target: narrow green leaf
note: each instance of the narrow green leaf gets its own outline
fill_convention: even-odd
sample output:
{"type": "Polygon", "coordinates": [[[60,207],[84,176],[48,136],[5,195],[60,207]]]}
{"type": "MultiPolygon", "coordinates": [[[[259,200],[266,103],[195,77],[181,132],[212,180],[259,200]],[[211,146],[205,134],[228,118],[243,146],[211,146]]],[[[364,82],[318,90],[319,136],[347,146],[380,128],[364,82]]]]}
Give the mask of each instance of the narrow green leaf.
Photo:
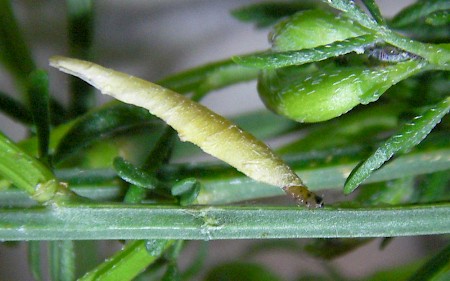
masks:
{"type": "Polygon", "coordinates": [[[12,182],[17,187],[25,191],[31,196],[35,196],[38,191],[39,186],[43,187],[44,183],[51,182],[54,178],[53,174],[48,168],[35,158],[28,155],[4,135],[0,132],[0,173],[2,177],[12,182]],[[22,172],[26,170],[26,173],[22,172]]]}
{"type": "Polygon", "coordinates": [[[173,241],[159,240],[152,240],[151,242],[143,241],[136,241],[130,242],[124,246],[122,250],[118,251],[115,255],[108,259],[93,270],[85,274],[79,281],[87,281],[91,280],[102,281],[111,281],[115,280],[119,281],[126,280],[131,280],[144,270],[158,258],[159,258],[164,251],[173,243],[173,241]],[[151,247],[148,251],[147,247],[151,247]]]}
{"type": "Polygon", "coordinates": [[[234,57],[233,60],[240,64],[245,66],[266,69],[271,69],[294,65],[300,65],[312,62],[319,61],[353,52],[362,53],[364,52],[364,47],[371,45],[377,41],[376,37],[372,35],[365,35],[356,37],[334,42],[327,45],[321,46],[311,49],[304,49],[296,51],[277,52],[273,53],[269,52],[260,54],[234,57]]]}
{"type": "Polygon", "coordinates": [[[109,169],[88,169],[84,170],[79,168],[73,168],[69,169],[64,169],[54,170],[57,177],[72,186],[89,186],[104,185],[105,183],[109,183],[115,180],[117,175],[116,171],[109,169]]]}
{"type": "MultiPolygon", "coordinates": [[[[167,163],[171,155],[175,143],[176,135],[175,131],[171,127],[166,127],[156,143],[154,147],[141,167],[134,166],[130,163],[128,163],[120,158],[116,158],[114,162],[115,169],[117,170],[120,177],[131,184],[128,189],[123,202],[132,203],[139,203],[144,200],[147,193],[146,189],[156,189],[164,186],[156,177],[155,172],[165,163],[167,163]]],[[[166,196],[166,191],[162,192],[166,196]]],[[[160,188],[157,192],[161,193],[160,188]]]]}
{"type": "Polygon", "coordinates": [[[390,25],[395,28],[401,28],[408,25],[413,25],[417,23],[420,19],[425,17],[435,12],[450,9],[450,2],[443,0],[429,0],[425,1],[418,1],[411,5],[405,8],[401,11],[390,21],[390,25]]]}
{"type": "Polygon", "coordinates": [[[427,262],[415,273],[407,281],[416,281],[435,280],[434,278],[438,276],[444,272],[442,271],[448,272],[450,265],[450,245],[447,245],[445,248],[427,262]]]}
{"type": "Polygon", "coordinates": [[[64,123],[68,122],[67,118],[68,114],[65,108],[60,102],[55,99],[51,97],[50,98],[50,107],[51,117],[50,115],[52,125],[57,126],[61,125],[64,123]]]}
{"type": "Polygon", "coordinates": [[[28,98],[30,110],[33,118],[37,133],[39,149],[38,150],[38,154],[40,158],[45,159],[48,157],[49,142],[50,134],[50,124],[49,101],[49,87],[48,74],[42,70],[36,70],[30,74],[28,82],[28,98]]]}
{"type": "MultiPolygon", "coordinates": [[[[69,55],[82,59],[91,59],[91,48],[94,37],[94,5],[91,0],[66,0],[68,19],[69,55]]],[[[73,117],[78,116],[86,112],[95,105],[95,97],[93,88],[83,81],[74,77],[70,77],[70,91],[71,95],[70,108],[70,112],[73,117]]]]}
{"type": "Polygon", "coordinates": [[[277,21],[282,18],[293,14],[301,10],[316,8],[320,5],[312,1],[303,1],[301,2],[266,2],[253,4],[236,9],[231,11],[231,15],[235,18],[243,22],[255,23],[256,27],[261,28],[269,26],[273,24],[277,21]]]}
{"type": "Polygon", "coordinates": [[[348,0],[321,0],[326,3],[332,7],[341,11],[345,13],[346,16],[354,20],[363,26],[367,28],[372,30],[376,30],[381,27],[376,21],[363,11],[354,1],[348,0]]]}
{"type": "Polygon", "coordinates": [[[0,60],[12,74],[20,86],[24,87],[28,76],[35,68],[35,64],[32,58],[31,53],[20,30],[11,6],[11,1],[7,0],[0,0],[0,60]]]}
{"type": "Polygon", "coordinates": [[[185,93],[195,91],[196,93],[192,99],[198,101],[207,93],[227,86],[254,79],[257,77],[257,70],[246,68],[235,63],[230,59],[218,61],[184,71],[167,77],[159,81],[158,84],[178,92],[181,93],[185,93]]]}
{"type": "Polygon", "coordinates": [[[450,110],[450,98],[446,98],[425,112],[424,114],[413,119],[411,123],[406,124],[397,134],[391,137],[384,143],[370,156],[356,168],[352,172],[345,183],[344,192],[348,194],[355,190],[358,186],[360,184],[372,174],[375,170],[379,168],[392,157],[395,153],[400,152],[404,153],[420,143],[450,110]]]}
{"type": "Polygon", "coordinates": [[[386,23],[380,11],[378,6],[375,1],[376,0],[362,0],[363,3],[371,14],[372,16],[378,24],[385,25],[386,25],[386,23]]]}
{"type": "Polygon", "coordinates": [[[5,114],[16,120],[28,125],[32,124],[33,120],[33,119],[30,113],[25,105],[6,94],[7,93],[0,92],[0,110],[5,114]]]}
{"type": "Polygon", "coordinates": [[[130,185],[125,195],[124,200],[123,198],[124,203],[135,204],[141,203],[145,198],[147,193],[147,191],[146,189],[136,185],[130,185]]]}
{"type": "Polygon", "coordinates": [[[157,82],[158,84],[177,92],[184,93],[190,92],[198,88],[198,87],[210,74],[215,72],[223,68],[227,68],[235,63],[230,59],[225,60],[217,61],[200,66],[184,71],[178,73],[167,77],[157,82]]]}
{"type": "Polygon", "coordinates": [[[49,241],[49,257],[50,273],[52,280],[57,281],[71,281],[75,279],[75,255],[74,242],[67,240],[60,241],[49,241]]]}
{"type": "Polygon", "coordinates": [[[60,241],[49,241],[48,244],[48,260],[49,274],[51,278],[52,281],[56,281],[59,280],[60,276],[59,265],[60,256],[59,245],[60,241]]]}
{"type": "Polygon", "coordinates": [[[239,83],[256,79],[259,71],[256,69],[247,68],[237,64],[231,64],[227,66],[219,68],[213,71],[206,76],[203,81],[199,84],[197,89],[195,90],[195,94],[192,98],[193,100],[198,101],[209,92],[231,85],[239,83]]]}
{"type": "Polygon", "coordinates": [[[115,102],[107,104],[88,113],[77,119],[75,123],[64,136],[59,143],[54,154],[53,159],[54,163],[57,164],[72,155],[78,152],[82,149],[97,141],[107,138],[117,133],[133,128],[152,125],[159,123],[146,110],[133,106],[115,102]]]}
{"type": "Polygon", "coordinates": [[[180,201],[179,202],[181,206],[185,206],[190,205],[197,203],[197,198],[201,188],[201,184],[200,183],[197,179],[193,178],[188,178],[178,182],[172,187],[171,191],[172,195],[177,196],[178,196],[180,201]]]}
{"type": "Polygon", "coordinates": [[[41,241],[29,241],[28,244],[28,263],[33,277],[36,281],[40,281],[44,280],[41,267],[42,266],[41,261],[41,241]]]}
{"type": "Polygon", "coordinates": [[[171,128],[171,127],[166,126],[161,136],[158,140],[153,149],[150,153],[145,161],[141,167],[148,172],[155,172],[164,164],[168,162],[172,154],[173,149],[177,138],[176,131],[171,128]]]}
{"type": "Polygon", "coordinates": [[[79,56],[88,57],[90,53],[90,50],[92,45],[94,33],[94,5],[92,0],[66,0],[66,4],[68,17],[68,29],[69,45],[71,54],[79,56]]]}
{"type": "Polygon", "coordinates": [[[114,161],[113,165],[119,176],[120,177],[127,182],[140,187],[150,189],[154,189],[159,184],[158,180],[154,176],[154,175],[145,170],[134,165],[120,157],[116,157],[114,161]]]}

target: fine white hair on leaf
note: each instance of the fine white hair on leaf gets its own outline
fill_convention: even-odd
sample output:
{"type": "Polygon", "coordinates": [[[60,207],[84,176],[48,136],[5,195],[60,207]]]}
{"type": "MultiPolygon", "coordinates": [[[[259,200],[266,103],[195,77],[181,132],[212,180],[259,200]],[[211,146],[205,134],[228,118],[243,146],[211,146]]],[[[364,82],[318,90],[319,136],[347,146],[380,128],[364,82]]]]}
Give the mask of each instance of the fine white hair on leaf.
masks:
{"type": "Polygon", "coordinates": [[[176,130],[183,140],[191,142],[207,153],[229,164],[249,177],[257,181],[280,187],[300,202],[313,207],[322,207],[322,199],[309,191],[292,169],[265,144],[257,139],[252,135],[244,131],[225,118],[215,113],[202,105],[191,100],[184,96],[155,84],[133,76],[97,65],[91,62],[65,57],[55,56],[50,59],[50,65],[62,71],[80,78],[94,86],[104,94],[109,95],[123,102],[146,108],[152,114],[160,118],[176,130]]]}

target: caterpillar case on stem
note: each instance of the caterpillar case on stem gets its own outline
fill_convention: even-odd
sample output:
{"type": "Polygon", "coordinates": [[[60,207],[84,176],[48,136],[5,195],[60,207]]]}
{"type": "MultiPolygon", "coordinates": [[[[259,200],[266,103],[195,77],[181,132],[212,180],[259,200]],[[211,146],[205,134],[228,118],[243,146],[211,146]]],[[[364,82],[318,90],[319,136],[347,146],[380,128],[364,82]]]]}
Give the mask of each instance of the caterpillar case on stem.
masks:
{"type": "Polygon", "coordinates": [[[160,118],[176,130],[183,141],[188,141],[198,146],[207,153],[227,163],[254,180],[280,187],[299,202],[309,207],[322,207],[322,198],[309,191],[298,176],[294,173],[292,169],[266,145],[225,118],[217,114],[200,104],[191,100],[184,96],[155,84],[90,62],[64,57],[56,56],[50,59],[50,65],[55,67],[62,71],[80,78],[97,88],[104,94],[109,95],[123,102],[146,108],[152,114],[160,118]]]}

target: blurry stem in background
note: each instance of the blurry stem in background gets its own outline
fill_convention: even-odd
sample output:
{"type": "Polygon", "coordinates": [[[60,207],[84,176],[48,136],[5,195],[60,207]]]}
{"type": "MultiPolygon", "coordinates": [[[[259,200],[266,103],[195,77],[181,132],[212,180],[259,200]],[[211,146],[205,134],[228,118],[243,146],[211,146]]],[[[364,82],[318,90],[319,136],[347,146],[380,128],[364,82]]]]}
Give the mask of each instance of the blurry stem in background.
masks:
{"type": "Polygon", "coordinates": [[[44,280],[42,275],[41,264],[41,241],[29,241],[28,244],[28,262],[30,269],[31,272],[35,281],[40,281],[44,280]]]}
{"type": "Polygon", "coordinates": [[[10,72],[14,78],[17,85],[21,91],[25,90],[26,81],[28,76],[35,68],[35,64],[30,51],[27,45],[14,15],[10,1],[6,0],[0,0],[0,61],[10,72]]]}
{"type": "MultiPolygon", "coordinates": [[[[66,0],[68,19],[68,29],[69,53],[72,57],[76,57],[82,59],[91,59],[91,48],[94,37],[94,10],[92,0],[66,0]]],[[[69,110],[72,117],[79,116],[87,111],[95,105],[95,97],[93,88],[83,81],[74,77],[69,77],[71,101],[69,110]]]]}
{"type": "Polygon", "coordinates": [[[46,72],[42,70],[35,70],[29,76],[27,86],[28,101],[37,135],[38,139],[38,154],[39,158],[48,164],[48,156],[50,133],[50,129],[49,84],[48,76],[46,72]]]}
{"type": "Polygon", "coordinates": [[[75,279],[75,259],[76,257],[74,249],[74,241],[63,240],[59,241],[49,241],[49,262],[50,274],[53,281],[70,281],[75,279]]]}

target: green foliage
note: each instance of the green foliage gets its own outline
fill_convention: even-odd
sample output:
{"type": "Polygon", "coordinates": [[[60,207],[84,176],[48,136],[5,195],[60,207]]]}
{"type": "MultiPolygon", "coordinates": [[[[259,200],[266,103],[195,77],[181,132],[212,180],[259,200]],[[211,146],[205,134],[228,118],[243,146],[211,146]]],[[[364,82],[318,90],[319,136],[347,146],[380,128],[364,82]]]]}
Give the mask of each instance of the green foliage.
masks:
{"type": "Polygon", "coordinates": [[[46,159],[48,155],[50,131],[50,117],[49,92],[48,77],[47,73],[41,70],[36,70],[30,74],[28,85],[28,92],[27,90],[30,111],[33,118],[39,145],[38,154],[40,158],[46,159]]]}
{"type": "Polygon", "coordinates": [[[234,280],[251,281],[279,281],[281,280],[268,270],[261,265],[244,262],[234,262],[220,265],[216,267],[208,273],[205,280],[210,281],[217,280],[230,281],[234,280]]]}
{"type": "Polygon", "coordinates": [[[427,110],[425,113],[414,118],[412,122],[405,124],[398,134],[391,137],[385,142],[366,160],[355,169],[349,177],[344,188],[344,192],[349,193],[353,191],[367,176],[371,174],[373,170],[377,169],[392,157],[397,152],[404,152],[408,151],[422,141],[450,110],[450,98],[446,98],[446,99],[427,110]]]}
{"type": "MultiPolygon", "coordinates": [[[[186,158],[201,153],[177,139],[176,132],[146,110],[116,101],[96,106],[93,88],[77,79],[69,80],[69,103],[65,107],[55,100],[47,73],[34,60],[10,1],[0,0],[0,61],[15,83],[19,97],[0,91],[0,110],[28,129],[27,137],[16,143],[0,132],[0,241],[28,241],[28,261],[31,274],[37,280],[110,280],[285,280],[253,259],[258,255],[281,250],[319,260],[325,269],[325,274],[302,272],[296,280],[349,280],[328,262],[351,252],[378,237],[384,237],[381,248],[399,236],[435,235],[443,242],[441,252],[431,253],[429,258],[400,266],[382,269],[358,280],[447,280],[449,275],[450,191],[449,93],[450,83],[449,0],[417,1],[390,19],[383,17],[375,0],[363,0],[361,6],[350,0],[260,2],[231,11],[236,19],[269,30],[270,49],[208,63],[165,77],[156,83],[198,101],[215,90],[256,79],[261,99],[276,115],[264,109],[232,117],[237,125],[261,139],[278,141],[275,149],[311,190],[325,194],[325,208],[312,210],[299,207],[292,202],[275,206],[259,199],[283,195],[282,189],[254,181],[223,162],[187,162],[186,158]],[[211,265],[205,241],[185,268],[179,262],[190,240],[240,239],[262,239],[244,251],[239,260],[211,265]],[[102,262],[97,259],[97,240],[119,240],[123,247],[102,262]],[[354,192],[354,196],[332,203],[331,196],[354,192]],[[245,207],[236,203],[247,201],[245,207]]],[[[95,15],[101,12],[91,0],[66,0],[68,54],[76,58],[95,60],[95,15]]],[[[213,145],[220,147],[227,139],[220,139],[213,145]]]]}

